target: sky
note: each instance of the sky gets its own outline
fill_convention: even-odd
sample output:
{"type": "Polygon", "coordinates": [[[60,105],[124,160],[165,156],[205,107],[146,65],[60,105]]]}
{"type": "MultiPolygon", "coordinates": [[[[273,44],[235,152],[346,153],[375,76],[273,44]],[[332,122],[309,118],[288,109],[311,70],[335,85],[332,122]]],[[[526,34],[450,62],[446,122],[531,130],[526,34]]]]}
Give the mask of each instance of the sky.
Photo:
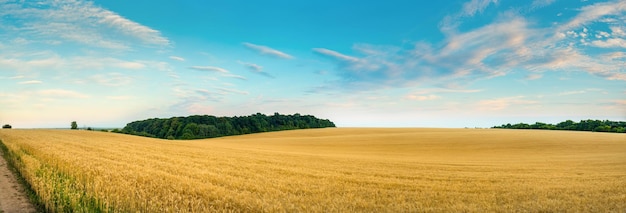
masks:
{"type": "Polygon", "coordinates": [[[465,0],[433,1],[398,0],[386,1],[276,1],[124,0],[32,0],[26,1],[0,0],[0,124],[10,124],[15,128],[69,128],[71,122],[76,121],[80,127],[121,127],[134,120],[194,115],[241,116],[257,113],[308,114],[331,120],[339,127],[488,127],[509,123],[559,122],[569,119],[576,121],[590,119],[626,120],[626,0],[597,1],[591,0],[465,0]]]}

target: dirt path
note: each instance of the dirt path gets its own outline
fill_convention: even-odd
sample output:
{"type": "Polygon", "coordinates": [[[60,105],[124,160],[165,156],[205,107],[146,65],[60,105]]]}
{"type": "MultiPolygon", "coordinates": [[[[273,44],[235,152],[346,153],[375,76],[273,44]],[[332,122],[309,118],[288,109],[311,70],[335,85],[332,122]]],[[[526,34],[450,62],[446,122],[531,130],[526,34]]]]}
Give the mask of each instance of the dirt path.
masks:
{"type": "Polygon", "coordinates": [[[30,202],[24,191],[23,186],[18,183],[16,178],[14,174],[8,169],[8,165],[3,157],[3,153],[0,151],[0,212],[9,213],[36,212],[36,209],[30,202]]]}

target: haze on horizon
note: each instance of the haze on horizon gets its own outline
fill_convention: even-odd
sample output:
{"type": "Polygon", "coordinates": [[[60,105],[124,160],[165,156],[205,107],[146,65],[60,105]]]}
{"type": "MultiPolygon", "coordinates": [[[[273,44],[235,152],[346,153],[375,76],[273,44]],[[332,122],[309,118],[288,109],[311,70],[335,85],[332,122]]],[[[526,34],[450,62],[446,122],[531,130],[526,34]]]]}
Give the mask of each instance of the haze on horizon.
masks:
{"type": "Polygon", "coordinates": [[[308,114],[333,121],[339,127],[485,127],[516,122],[538,122],[555,123],[569,119],[626,120],[626,0],[595,1],[591,0],[549,0],[515,1],[510,0],[396,1],[324,1],[304,2],[282,1],[124,1],[46,0],[26,1],[0,0],[0,124],[10,124],[16,128],[69,127],[70,121],[77,121],[80,127],[122,127],[128,122],[150,118],[195,115],[237,116],[257,113],[308,114]]]}

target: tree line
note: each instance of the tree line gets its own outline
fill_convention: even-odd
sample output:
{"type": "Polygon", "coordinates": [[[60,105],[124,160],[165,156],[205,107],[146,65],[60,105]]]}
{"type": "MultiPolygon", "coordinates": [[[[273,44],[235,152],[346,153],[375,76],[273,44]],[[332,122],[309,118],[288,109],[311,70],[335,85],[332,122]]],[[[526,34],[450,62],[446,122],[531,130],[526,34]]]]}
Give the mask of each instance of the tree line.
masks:
{"type": "Polygon", "coordinates": [[[507,124],[499,126],[495,126],[492,128],[517,129],[536,129],[559,130],[588,131],[601,132],[607,132],[626,133],[626,121],[592,120],[582,120],[578,123],[571,120],[567,120],[554,125],[545,123],[537,122],[534,124],[527,124],[523,123],[513,124],[507,124]]]}
{"type": "Polygon", "coordinates": [[[247,116],[223,117],[219,117],[208,115],[196,115],[185,117],[159,118],[155,118],[128,123],[121,131],[115,130],[113,131],[129,134],[166,139],[194,139],[211,138],[225,136],[274,131],[300,129],[315,128],[335,127],[334,123],[326,119],[319,119],[310,115],[301,115],[297,113],[293,115],[283,115],[276,113],[270,116],[259,113],[247,116]]]}

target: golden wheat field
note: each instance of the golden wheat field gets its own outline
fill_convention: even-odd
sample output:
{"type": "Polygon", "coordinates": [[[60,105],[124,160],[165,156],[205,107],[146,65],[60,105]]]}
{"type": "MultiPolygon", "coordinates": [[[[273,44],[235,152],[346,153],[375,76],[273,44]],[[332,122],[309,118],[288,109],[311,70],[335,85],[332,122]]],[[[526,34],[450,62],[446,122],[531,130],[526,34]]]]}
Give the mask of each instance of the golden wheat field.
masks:
{"type": "Polygon", "coordinates": [[[460,129],[333,128],[277,132],[190,141],[171,141],[104,132],[61,130],[0,130],[0,137],[22,175],[32,186],[48,210],[60,212],[71,210],[81,212],[214,212],[443,212],[626,212],[626,134],[559,131],[486,129],[460,129]]]}

